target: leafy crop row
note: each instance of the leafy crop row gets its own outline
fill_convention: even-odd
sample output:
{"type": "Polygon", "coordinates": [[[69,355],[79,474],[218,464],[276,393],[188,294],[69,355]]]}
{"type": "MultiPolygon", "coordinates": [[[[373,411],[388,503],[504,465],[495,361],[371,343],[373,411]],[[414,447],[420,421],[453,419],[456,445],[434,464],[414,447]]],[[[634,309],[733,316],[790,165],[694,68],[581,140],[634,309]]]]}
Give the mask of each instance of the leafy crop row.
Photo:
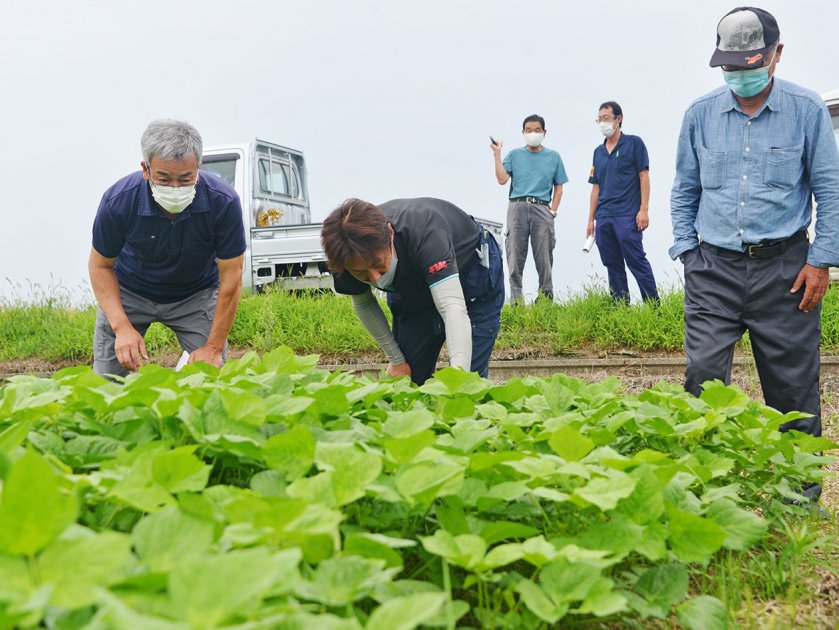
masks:
{"type": "Polygon", "coordinates": [[[720,549],[744,550],[764,538],[775,515],[798,511],[796,487],[821,479],[831,441],[777,429],[799,414],[781,414],[720,383],[711,384],[698,400],[673,385],[661,384],[637,396],[624,396],[616,379],[590,384],[563,376],[514,379],[501,385],[449,368],[418,389],[403,379],[378,381],[317,369],[315,357],[299,357],[284,347],[260,357],[252,353],[217,370],[198,364],[179,372],[148,365],[121,384],[105,381],[86,368],[66,369],[50,379],[16,377],[0,391],[0,627],[176,630],[193,628],[406,630],[417,627],[568,627],[591,619],[664,618],[674,613],[687,628],[726,628],[727,612],[720,601],[707,595],[689,596],[690,564],[709,562],[720,549]]]}

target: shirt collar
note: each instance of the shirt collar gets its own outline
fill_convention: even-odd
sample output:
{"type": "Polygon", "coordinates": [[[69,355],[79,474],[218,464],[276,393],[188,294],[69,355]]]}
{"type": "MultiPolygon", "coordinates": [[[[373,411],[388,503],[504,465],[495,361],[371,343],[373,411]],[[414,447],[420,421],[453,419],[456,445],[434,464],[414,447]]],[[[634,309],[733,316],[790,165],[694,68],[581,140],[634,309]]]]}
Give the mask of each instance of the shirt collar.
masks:
{"type": "MultiPolygon", "coordinates": [[[[615,149],[613,149],[613,153],[620,145],[624,143],[626,134],[621,130],[620,136],[615,146],[615,149]]],[[[606,148],[606,144],[609,139],[605,137],[601,145],[604,150],[608,153],[608,151],[606,148]]]]}
{"type": "MultiPolygon", "coordinates": [[[[142,179],[143,192],[140,197],[137,209],[138,216],[166,216],[163,211],[154,200],[148,180],[142,179]]],[[[208,198],[202,176],[199,176],[198,182],[196,186],[196,194],[191,204],[181,213],[177,215],[176,220],[182,216],[190,216],[195,213],[208,212],[209,208],[208,198]]]]}
{"type": "MultiPolygon", "coordinates": [[[[756,117],[765,108],[775,112],[780,111],[780,97],[777,78],[773,77],[772,87],[766,100],[759,110],[755,114],[756,117]]],[[[727,88],[723,96],[720,109],[720,113],[724,113],[732,110],[736,110],[742,112],[742,109],[737,101],[733,92],[730,88],[727,88]]]]}

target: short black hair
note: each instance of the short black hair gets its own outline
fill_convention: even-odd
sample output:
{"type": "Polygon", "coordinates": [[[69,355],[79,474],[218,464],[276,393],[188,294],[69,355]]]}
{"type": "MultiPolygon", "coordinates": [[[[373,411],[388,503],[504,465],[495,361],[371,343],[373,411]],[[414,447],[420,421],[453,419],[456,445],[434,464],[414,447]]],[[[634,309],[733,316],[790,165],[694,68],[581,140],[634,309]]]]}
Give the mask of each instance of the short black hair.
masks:
{"type": "MultiPolygon", "coordinates": [[[[600,105],[598,111],[605,108],[609,108],[612,110],[614,117],[622,116],[622,108],[617,102],[613,101],[608,101],[600,105]]],[[[622,120],[619,124],[619,127],[622,127],[622,120]]]]}
{"type": "Polygon", "coordinates": [[[539,122],[543,130],[547,130],[546,129],[544,118],[536,114],[532,114],[524,119],[522,126],[523,131],[528,122],[539,122]]]}

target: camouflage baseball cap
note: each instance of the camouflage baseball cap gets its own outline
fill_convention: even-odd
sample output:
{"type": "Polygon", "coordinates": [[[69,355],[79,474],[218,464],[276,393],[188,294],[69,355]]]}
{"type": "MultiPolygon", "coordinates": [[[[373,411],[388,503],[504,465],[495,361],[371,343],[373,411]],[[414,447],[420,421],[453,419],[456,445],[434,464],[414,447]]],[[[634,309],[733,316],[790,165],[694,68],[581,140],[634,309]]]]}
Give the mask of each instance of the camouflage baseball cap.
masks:
{"type": "Polygon", "coordinates": [[[710,66],[733,66],[744,69],[760,67],[765,63],[767,54],[779,41],[780,35],[776,20],[770,13],[762,9],[751,7],[738,7],[725,15],[719,23],[717,29],[716,49],[711,57],[710,66]]]}

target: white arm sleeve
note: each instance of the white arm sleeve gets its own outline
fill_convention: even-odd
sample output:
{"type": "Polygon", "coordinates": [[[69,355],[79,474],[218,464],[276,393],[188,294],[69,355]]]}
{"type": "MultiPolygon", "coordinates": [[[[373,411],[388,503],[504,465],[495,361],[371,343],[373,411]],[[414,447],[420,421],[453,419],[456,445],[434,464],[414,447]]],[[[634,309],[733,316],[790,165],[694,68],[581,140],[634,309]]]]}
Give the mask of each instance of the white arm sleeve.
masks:
{"type": "Polygon", "coordinates": [[[446,342],[451,366],[461,368],[467,371],[471,370],[472,346],[471,323],[468,313],[462,288],[458,276],[451,276],[430,287],[431,294],[436,307],[442,318],[445,326],[446,342]]]}
{"type": "Polygon", "coordinates": [[[386,317],[372,291],[368,291],[364,294],[351,296],[354,309],[360,321],[385,353],[389,362],[394,365],[404,364],[406,361],[388,324],[386,317]]]}

